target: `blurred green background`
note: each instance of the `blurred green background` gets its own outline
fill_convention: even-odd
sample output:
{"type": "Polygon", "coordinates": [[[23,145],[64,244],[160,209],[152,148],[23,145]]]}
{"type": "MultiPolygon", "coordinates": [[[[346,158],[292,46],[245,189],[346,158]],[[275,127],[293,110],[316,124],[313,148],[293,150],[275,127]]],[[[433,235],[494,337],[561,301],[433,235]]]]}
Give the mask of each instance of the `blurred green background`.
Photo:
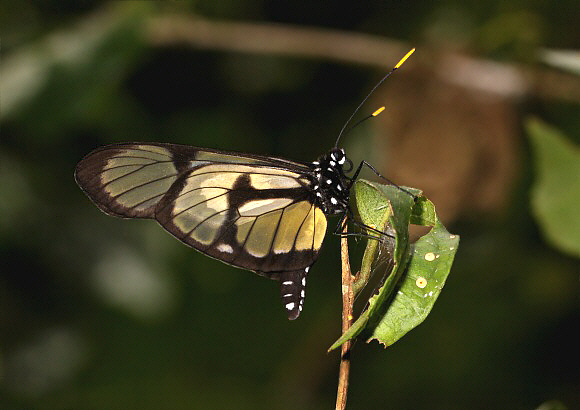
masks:
{"type": "MultiPolygon", "coordinates": [[[[121,141],[159,141],[280,156],[309,162],[330,148],[346,118],[375,83],[412,46],[418,50],[361,111],[360,118],[385,104],[386,112],[348,135],[342,142],[355,163],[366,158],[397,183],[421,188],[432,199],[449,230],[462,236],[459,251],[446,287],[427,321],[388,349],[358,341],[353,351],[348,409],[489,409],[580,408],[580,355],[577,332],[580,316],[580,226],[578,207],[580,200],[580,4],[576,1],[542,2],[496,0],[425,2],[312,2],[214,1],[123,2],[46,0],[1,3],[0,82],[0,408],[5,409],[328,409],[334,407],[339,356],[325,351],[340,334],[340,289],[339,239],[329,234],[320,258],[311,272],[304,311],[298,321],[287,322],[275,283],[212,260],[180,244],[152,221],[125,221],[104,215],[80,192],[73,179],[74,164],[95,147],[121,141]]],[[[356,265],[365,241],[354,242],[352,263],[356,265]]]]}

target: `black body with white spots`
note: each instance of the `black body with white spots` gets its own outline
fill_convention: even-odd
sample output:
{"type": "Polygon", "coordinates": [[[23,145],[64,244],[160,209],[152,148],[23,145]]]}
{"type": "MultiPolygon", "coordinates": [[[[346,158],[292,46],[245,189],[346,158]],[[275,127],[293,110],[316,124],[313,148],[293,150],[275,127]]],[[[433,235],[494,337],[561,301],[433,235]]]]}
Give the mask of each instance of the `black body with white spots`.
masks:
{"type": "Polygon", "coordinates": [[[334,148],[328,153],[322,156],[316,161],[311,164],[314,166],[313,172],[317,181],[313,188],[316,194],[316,200],[326,215],[344,214],[349,208],[349,193],[350,179],[344,173],[343,165],[348,162],[352,168],[352,164],[345,154],[343,149],[334,148]]]}

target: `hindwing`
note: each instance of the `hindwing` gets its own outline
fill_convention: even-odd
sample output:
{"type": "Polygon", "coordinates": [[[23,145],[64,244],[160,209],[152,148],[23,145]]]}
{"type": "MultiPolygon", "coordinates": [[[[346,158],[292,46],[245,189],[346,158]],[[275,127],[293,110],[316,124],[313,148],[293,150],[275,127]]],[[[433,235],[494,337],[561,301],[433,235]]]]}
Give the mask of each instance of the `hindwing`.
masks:
{"type": "Polygon", "coordinates": [[[212,257],[232,265],[281,281],[281,296],[290,320],[298,317],[303,305],[306,274],[316,259],[326,233],[326,218],[321,208],[316,204],[306,164],[275,158],[202,149],[181,145],[152,143],[116,144],[93,151],[77,165],[75,176],[78,184],[104,212],[121,217],[156,219],[167,231],[190,246],[212,257]]]}

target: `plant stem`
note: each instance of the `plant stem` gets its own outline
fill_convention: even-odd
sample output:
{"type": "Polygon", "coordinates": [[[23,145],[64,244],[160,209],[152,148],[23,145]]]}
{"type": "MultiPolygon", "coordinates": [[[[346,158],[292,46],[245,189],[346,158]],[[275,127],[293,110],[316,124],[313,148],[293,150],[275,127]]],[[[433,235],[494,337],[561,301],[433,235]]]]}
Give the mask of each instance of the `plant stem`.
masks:
{"type": "MultiPolygon", "coordinates": [[[[352,324],[353,314],[354,295],[353,288],[353,278],[351,273],[348,255],[348,237],[344,235],[341,239],[342,282],[343,311],[342,312],[342,333],[346,332],[352,324]]],[[[341,345],[341,355],[339,373],[339,378],[336,405],[336,410],[344,410],[346,406],[350,368],[351,341],[350,340],[341,345]]],[[[347,234],[347,225],[345,221],[343,225],[342,233],[347,234]]]]}

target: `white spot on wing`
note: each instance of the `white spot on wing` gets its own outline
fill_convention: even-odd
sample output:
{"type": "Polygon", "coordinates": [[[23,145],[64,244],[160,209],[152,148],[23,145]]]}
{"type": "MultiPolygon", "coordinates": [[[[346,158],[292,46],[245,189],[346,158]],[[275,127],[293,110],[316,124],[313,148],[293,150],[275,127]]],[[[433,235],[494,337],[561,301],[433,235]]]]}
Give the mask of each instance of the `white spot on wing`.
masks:
{"type": "Polygon", "coordinates": [[[233,248],[228,244],[222,243],[217,246],[217,249],[221,252],[229,253],[233,253],[233,248]]]}
{"type": "Polygon", "coordinates": [[[293,310],[295,306],[295,303],[293,302],[291,302],[285,305],[285,306],[287,310],[293,310]]]}
{"type": "Polygon", "coordinates": [[[294,283],[291,281],[285,281],[281,284],[286,285],[291,285],[294,283]]]}
{"type": "Polygon", "coordinates": [[[289,252],[285,249],[282,249],[274,248],[273,251],[276,254],[282,254],[287,253],[289,252]]]}

